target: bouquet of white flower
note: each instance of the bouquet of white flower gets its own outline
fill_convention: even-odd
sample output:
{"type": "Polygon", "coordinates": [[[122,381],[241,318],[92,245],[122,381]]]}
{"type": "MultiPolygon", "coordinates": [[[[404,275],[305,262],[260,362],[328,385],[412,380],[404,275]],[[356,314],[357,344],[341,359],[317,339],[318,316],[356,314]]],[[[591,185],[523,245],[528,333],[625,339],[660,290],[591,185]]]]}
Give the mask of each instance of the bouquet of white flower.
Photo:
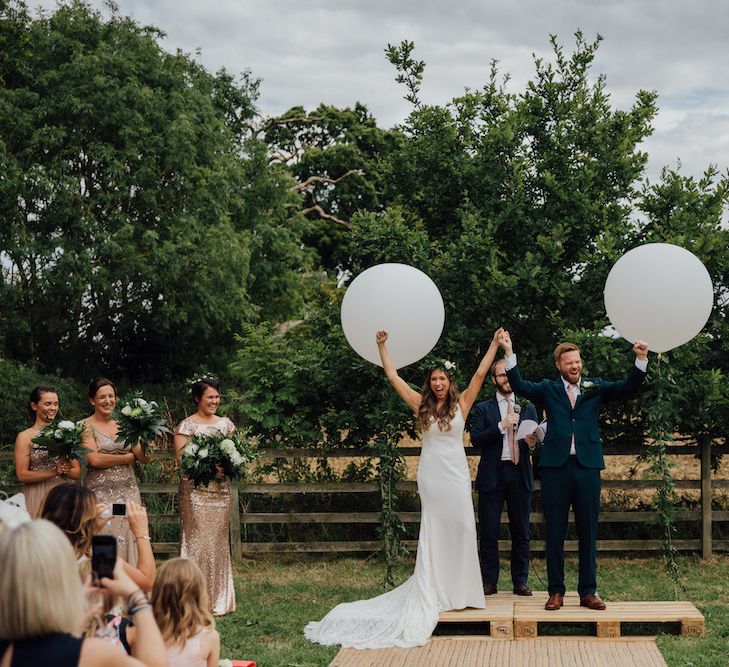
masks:
{"type": "Polygon", "coordinates": [[[70,420],[57,420],[40,430],[39,435],[31,439],[33,443],[46,450],[50,458],[63,458],[69,461],[76,459],[82,466],[86,465],[86,454],[92,450],[82,446],[86,426],[81,422],[74,422],[70,420]]]}
{"type": "Polygon", "coordinates": [[[244,434],[236,433],[225,435],[219,433],[211,435],[194,435],[182,451],[180,467],[180,474],[188,477],[195,486],[208,484],[216,479],[219,474],[219,465],[224,472],[225,476],[232,480],[242,477],[245,473],[246,465],[258,457],[258,452],[254,450],[249,441],[244,434]]]}
{"type": "Polygon", "coordinates": [[[125,441],[131,447],[140,442],[144,454],[154,440],[172,432],[167,426],[160,407],[157,402],[144,400],[140,392],[134,392],[118,402],[112,417],[117,421],[118,429],[117,442],[125,441]]]}

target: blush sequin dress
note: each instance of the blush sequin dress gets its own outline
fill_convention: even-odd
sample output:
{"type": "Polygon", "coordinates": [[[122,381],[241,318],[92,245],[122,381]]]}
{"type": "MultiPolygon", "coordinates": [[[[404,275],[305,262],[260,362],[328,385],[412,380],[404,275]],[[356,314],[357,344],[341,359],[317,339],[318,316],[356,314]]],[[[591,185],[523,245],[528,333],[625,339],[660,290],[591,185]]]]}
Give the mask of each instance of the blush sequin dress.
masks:
{"type": "MultiPolygon", "coordinates": [[[[36,482],[23,484],[22,491],[25,498],[26,506],[27,510],[31,517],[36,518],[39,516],[45,498],[49,491],[56,486],[68,480],[57,477],[36,482]]],[[[48,471],[56,469],[56,460],[49,457],[47,450],[31,442],[31,447],[29,465],[29,470],[36,471],[48,471]]]]}
{"type": "MultiPolygon", "coordinates": [[[[97,503],[111,504],[116,503],[127,503],[130,499],[141,505],[141,496],[132,464],[124,463],[119,465],[105,468],[93,468],[89,466],[83,484],[94,493],[97,503]]],[[[117,541],[117,553],[129,564],[136,567],[137,563],[136,543],[126,516],[115,516],[108,521],[100,533],[114,535],[117,541]]],[[[123,455],[129,453],[129,448],[124,442],[118,443],[115,439],[104,434],[92,427],[92,431],[99,453],[110,455],[123,455]]]]}
{"type": "MultiPolygon", "coordinates": [[[[207,583],[212,614],[219,616],[235,612],[235,597],[230,550],[229,525],[231,504],[229,480],[215,481],[206,486],[195,487],[189,479],[182,477],[179,486],[179,507],[181,526],[180,556],[196,563],[200,568],[207,583]]],[[[213,424],[201,424],[188,417],[178,425],[175,433],[186,436],[221,434],[227,435],[236,429],[234,425],[227,417],[219,417],[213,424]]]]}

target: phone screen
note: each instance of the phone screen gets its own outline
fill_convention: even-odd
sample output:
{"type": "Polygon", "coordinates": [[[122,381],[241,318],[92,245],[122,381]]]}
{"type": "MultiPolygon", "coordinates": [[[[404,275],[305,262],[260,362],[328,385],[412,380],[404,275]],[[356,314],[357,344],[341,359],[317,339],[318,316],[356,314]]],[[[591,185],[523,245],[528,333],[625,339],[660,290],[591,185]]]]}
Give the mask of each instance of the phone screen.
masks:
{"type": "Polygon", "coordinates": [[[99,579],[104,577],[113,578],[113,570],[116,562],[117,548],[116,537],[109,535],[97,535],[92,537],[92,569],[99,579]]]}
{"type": "Polygon", "coordinates": [[[112,503],[112,516],[126,516],[126,505],[123,503],[112,503]]]}

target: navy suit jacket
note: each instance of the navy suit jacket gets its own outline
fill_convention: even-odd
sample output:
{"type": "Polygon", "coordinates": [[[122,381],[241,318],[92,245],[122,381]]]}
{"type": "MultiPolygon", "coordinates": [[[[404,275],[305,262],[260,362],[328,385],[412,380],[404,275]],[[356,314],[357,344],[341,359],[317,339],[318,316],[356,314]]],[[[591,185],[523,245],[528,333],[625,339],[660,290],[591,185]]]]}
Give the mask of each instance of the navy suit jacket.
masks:
{"type": "Polygon", "coordinates": [[[639,392],[647,374],[633,365],[625,380],[611,382],[596,378],[581,378],[581,394],[577,397],[574,410],[568,398],[562,378],[532,382],[522,379],[517,366],[506,372],[513,392],[543,405],[547,412],[547,431],[541,450],[540,467],[561,467],[568,459],[573,432],[577,459],[583,467],[601,469],[605,468],[598,422],[600,408],[604,402],[625,399],[639,392]]]}
{"type": "MultiPolygon", "coordinates": [[[[480,459],[476,479],[476,488],[480,491],[490,491],[495,488],[498,480],[498,469],[501,459],[503,443],[503,435],[499,429],[498,424],[501,420],[501,416],[496,395],[490,399],[476,404],[472,409],[469,419],[472,445],[480,450],[480,459]]],[[[534,481],[528,445],[525,440],[520,440],[518,444],[520,451],[520,460],[518,466],[521,480],[526,490],[530,492],[534,490],[534,481]]],[[[520,423],[524,418],[539,422],[535,407],[530,402],[520,411],[520,423]]]]}

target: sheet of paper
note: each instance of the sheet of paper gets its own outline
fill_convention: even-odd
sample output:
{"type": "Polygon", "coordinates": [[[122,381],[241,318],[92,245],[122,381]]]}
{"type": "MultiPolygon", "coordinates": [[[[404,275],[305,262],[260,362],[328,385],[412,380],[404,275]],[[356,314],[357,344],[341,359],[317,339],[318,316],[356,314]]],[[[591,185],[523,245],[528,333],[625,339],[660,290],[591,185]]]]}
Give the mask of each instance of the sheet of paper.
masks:
{"type": "Polygon", "coordinates": [[[519,426],[516,436],[516,440],[520,440],[524,439],[528,435],[532,435],[539,428],[539,424],[536,421],[527,419],[522,421],[519,426]]]}

